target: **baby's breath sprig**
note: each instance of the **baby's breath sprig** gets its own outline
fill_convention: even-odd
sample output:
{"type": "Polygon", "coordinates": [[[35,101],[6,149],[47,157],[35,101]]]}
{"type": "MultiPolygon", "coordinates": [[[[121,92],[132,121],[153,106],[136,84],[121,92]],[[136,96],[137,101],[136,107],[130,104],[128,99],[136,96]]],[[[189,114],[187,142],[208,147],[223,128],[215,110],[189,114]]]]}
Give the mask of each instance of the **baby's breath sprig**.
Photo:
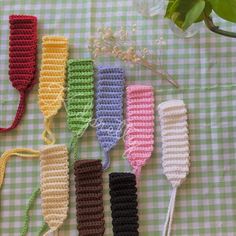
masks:
{"type": "MultiPolygon", "coordinates": [[[[133,65],[138,64],[147,68],[152,71],[152,73],[159,76],[163,79],[167,80],[171,84],[177,88],[179,87],[176,81],[174,81],[171,75],[164,71],[161,64],[154,64],[150,62],[147,58],[149,54],[149,50],[146,48],[141,49],[137,49],[136,45],[130,41],[128,31],[123,27],[116,31],[114,31],[109,27],[102,27],[97,29],[97,33],[91,36],[89,40],[89,45],[88,47],[95,61],[95,59],[101,56],[113,56],[127,63],[131,63],[133,65]]],[[[136,32],[136,26],[133,24],[131,32],[134,33],[136,32]]]]}

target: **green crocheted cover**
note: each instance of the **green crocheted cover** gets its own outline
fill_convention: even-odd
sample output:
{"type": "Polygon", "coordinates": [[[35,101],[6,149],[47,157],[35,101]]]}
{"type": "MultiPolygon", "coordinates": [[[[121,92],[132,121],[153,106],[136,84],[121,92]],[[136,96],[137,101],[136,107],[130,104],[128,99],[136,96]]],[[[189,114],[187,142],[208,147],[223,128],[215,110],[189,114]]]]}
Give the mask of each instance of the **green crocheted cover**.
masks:
{"type": "Polygon", "coordinates": [[[68,61],[68,65],[67,98],[67,121],[69,128],[77,137],[82,135],[83,133],[89,125],[91,121],[93,116],[94,94],[94,70],[93,61],[90,59],[86,59],[76,60],[70,59],[68,61]]]}

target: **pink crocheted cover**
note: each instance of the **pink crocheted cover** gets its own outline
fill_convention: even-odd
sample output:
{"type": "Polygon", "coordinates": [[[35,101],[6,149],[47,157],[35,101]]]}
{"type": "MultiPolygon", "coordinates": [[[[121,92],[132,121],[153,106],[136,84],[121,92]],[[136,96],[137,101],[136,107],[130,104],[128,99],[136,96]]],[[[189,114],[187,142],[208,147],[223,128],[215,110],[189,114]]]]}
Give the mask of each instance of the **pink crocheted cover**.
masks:
{"type": "Polygon", "coordinates": [[[126,127],[125,140],[125,150],[126,156],[137,178],[140,175],[141,169],[146,163],[151,156],[153,150],[154,138],[154,94],[152,86],[136,85],[131,85],[126,88],[127,96],[126,127]]]}

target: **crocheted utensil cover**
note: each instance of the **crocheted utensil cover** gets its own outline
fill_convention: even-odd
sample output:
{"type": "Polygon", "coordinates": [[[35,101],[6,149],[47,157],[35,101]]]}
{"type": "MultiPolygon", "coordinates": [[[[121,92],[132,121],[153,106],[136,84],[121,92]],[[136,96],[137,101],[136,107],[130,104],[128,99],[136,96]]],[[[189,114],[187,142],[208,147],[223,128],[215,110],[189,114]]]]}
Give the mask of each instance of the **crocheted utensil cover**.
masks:
{"type": "Polygon", "coordinates": [[[68,54],[68,41],[65,37],[57,36],[43,36],[42,62],[39,81],[39,105],[40,109],[44,116],[44,120],[45,130],[43,133],[43,137],[44,141],[48,144],[55,144],[55,138],[53,132],[52,134],[51,128],[53,116],[55,116],[60,108],[62,107],[62,103],[64,99],[64,91],[65,81],[66,65],[68,54]]]}
{"type": "Polygon", "coordinates": [[[93,82],[94,80],[94,71],[93,64],[92,60],[68,60],[68,80],[67,103],[67,120],[70,130],[78,136],[82,134],[88,126],[92,119],[93,113],[94,88],[93,82]]]}
{"type": "Polygon", "coordinates": [[[154,138],[154,94],[152,86],[136,85],[131,85],[126,88],[127,96],[126,126],[125,137],[125,152],[128,160],[133,169],[136,176],[139,176],[141,171],[142,166],[144,166],[151,156],[153,150],[154,138]]]}
{"type": "Polygon", "coordinates": [[[139,227],[138,220],[138,210],[136,180],[135,175],[131,173],[111,173],[109,176],[109,185],[110,189],[112,217],[113,233],[114,236],[139,236],[138,227],[139,227]]]}
{"type": "Polygon", "coordinates": [[[25,102],[27,93],[33,86],[35,77],[36,65],[37,43],[37,19],[35,16],[23,15],[11,15],[9,18],[10,27],[9,46],[9,78],[12,84],[12,86],[18,90],[20,94],[20,99],[15,118],[13,122],[10,127],[4,128],[0,128],[0,132],[6,132],[11,130],[15,128],[19,123],[25,111],[25,102]]]}
{"type": "Polygon", "coordinates": [[[110,162],[108,154],[112,147],[114,147],[119,140],[121,136],[122,132],[123,118],[123,100],[124,90],[125,76],[123,68],[111,67],[99,66],[97,75],[96,94],[96,132],[98,140],[100,144],[104,151],[105,157],[103,169],[108,169],[110,162]]]}
{"type": "Polygon", "coordinates": [[[57,230],[63,223],[67,216],[69,200],[69,178],[68,171],[69,173],[68,160],[68,153],[66,145],[50,145],[48,146],[44,146],[40,151],[40,163],[41,173],[40,171],[41,186],[40,186],[42,202],[42,211],[45,222],[47,223],[50,229],[45,235],[57,230]]]}
{"type": "Polygon", "coordinates": [[[174,188],[180,186],[185,179],[189,172],[190,160],[189,153],[190,155],[188,133],[187,114],[187,110],[185,105],[182,100],[172,100],[161,103],[158,107],[158,110],[160,119],[160,123],[162,140],[162,151],[163,153],[162,158],[162,162],[164,173],[174,188]]]}
{"type": "Polygon", "coordinates": [[[100,236],[104,235],[105,228],[103,204],[103,194],[102,165],[100,160],[77,160],[74,165],[75,182],[76,192],[76,203],[78,230],[80,236],[100,236]]]}
{"type": "Polygon", "coordinates": [[[163,232],[163,236],[170,235],[173,216],[175,204],[177,189],[182,183],[186,178],[189,172],[190,162],[190,154],[188,133],[187,114],[187,110],[185,105],[182,100],[172,100],[161,103],[158,107],[158,110],[160,119],[160,123],[162,140],[162,164],[164,172],[167,178],[170,182],[173,188],[172,194],[167,215],[166,221],[163,232]]]}
{"type": "Polygon", "coordinates": [[[76,160],[78,153],[78,145],[77,147],[78,138],[83,135],[84,131],[86,130],[89,125],[91,121],[93,116],[94,94],[94,70],[93,61],[89,59],[78,60],[74,60],[70,59],[67,64],[68,66],[67,89],[67,121],[69,128],[74,134],[72,141],[72,146],[74,150],[74,156],[76,160]]]}

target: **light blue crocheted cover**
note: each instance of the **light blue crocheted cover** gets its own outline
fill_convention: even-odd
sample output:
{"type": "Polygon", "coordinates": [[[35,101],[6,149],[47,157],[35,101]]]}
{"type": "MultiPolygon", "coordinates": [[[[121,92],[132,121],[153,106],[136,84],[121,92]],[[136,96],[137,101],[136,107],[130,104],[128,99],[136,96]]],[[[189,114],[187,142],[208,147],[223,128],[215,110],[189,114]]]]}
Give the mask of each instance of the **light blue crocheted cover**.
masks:
{"type": "Polygon", "coordinates": [[[123,124],[123,102],[124,92],[125,76],[124,71],[122,68],[110,66],[99,66],[97,74],[96,93],[96,132],[98,140],[104,152],[104,158],[103,169],[107,169],[110,165],[110,161],[108,152],[114,147],[121,137],[123,124]]]}

